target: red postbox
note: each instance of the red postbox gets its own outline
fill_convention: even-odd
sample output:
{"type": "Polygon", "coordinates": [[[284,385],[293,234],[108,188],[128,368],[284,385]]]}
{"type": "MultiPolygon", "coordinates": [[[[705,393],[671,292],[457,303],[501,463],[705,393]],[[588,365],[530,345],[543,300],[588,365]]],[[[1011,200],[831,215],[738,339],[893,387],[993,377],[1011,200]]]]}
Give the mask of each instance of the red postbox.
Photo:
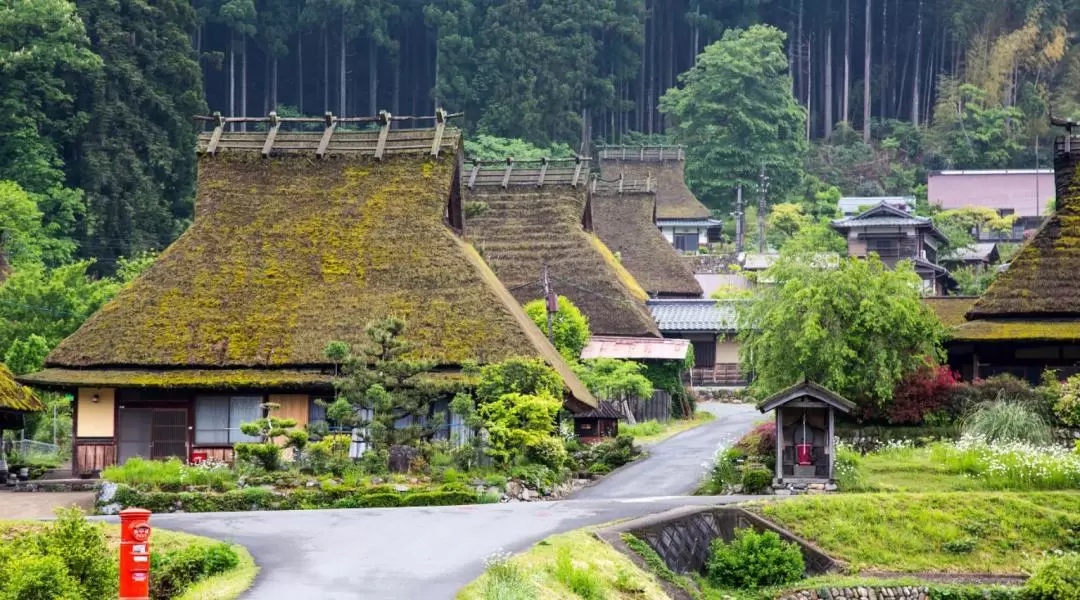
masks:
{"type": "Polygon", "coordinates": [[[121,526],[121,537],[119,571],[119,600],[149,600],[150,556],[150,542],[151,528],[148,522],[152,511],[130,507],[120,512],[121,526]]]}

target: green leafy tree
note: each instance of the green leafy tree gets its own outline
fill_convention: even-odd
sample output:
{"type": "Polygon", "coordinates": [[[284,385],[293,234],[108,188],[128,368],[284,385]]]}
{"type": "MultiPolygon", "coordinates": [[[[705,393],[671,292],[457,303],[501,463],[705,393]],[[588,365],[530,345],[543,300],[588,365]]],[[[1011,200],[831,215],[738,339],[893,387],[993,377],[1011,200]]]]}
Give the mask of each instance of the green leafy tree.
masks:
{"type": "Polygon", "coordinates": [[[511,156],[517,160],[527,160],[545,158],[571,158],[577,155],[569,145],[561,143],[556,143],[546,148],[542,148],[520,139],[511,139],[482,134],[470,137],[464,144],[466,155],[469,159],[484,160],[501,160],[511,156]]]}
{"type": "MultiPolygon", "coordinates": [[[[387,457],[390,447],[400,445],[415,446],[423,439],[432,435],[440,424],[437,419],[429,418],[433,403],[439,399],[440,393],[434,383],[426,377],[436,365],[430,361],[412,360],[406,357],[415,347],[402,338],[406,330],[406,322],[396,318],[383,318],[371,322],[366,326],[367,343],[358,354],[351,353],[343,358],[341,369],[342,375],[334,381],[338,399],[328,408],[328,418],[360,429],[362,438],[369,446],[374,455],[387,457]],[[408,420],[408,424],[401,424],[401,420],[408,420]]],[[[328,349],[340,348],[333,343],[328,349]]]]}
{"type": "MultiPolygon", "coordinates": [[[[588,318],[567,298],[560,295],[558,299],[558,311],[552,315],[552,329],[554,333],[554,346],[565,359],[572,362],[578,360],[590,336],[588,318]]],[[[547,307],[544,299],[537,299],[526,304],[524,310],[543,333],[548,337],[547,314],[547,307]]]]}
{"type": "Polygon", "coordinates": [[[73,166],[71,179],[85,192],[88,211],[81,230],[83,254],[99,257],[98,269],[110,272],[119,256],[128,256],[145,249],[161,249],[184,230],[193,212],[196,130],[191,116],[206,111],[201,74],[189,34],[196,26],[196,14],[189,0],[161,0],[151,3],[134,0],[79,0],[78,8],[96,52],[108,60],[81,94],[79,104],[90,118],[77,143],[80,160],[73,166]]]}
{"type": "Polygon", "coordinates": [[[502,465],[510,464],[514,459],[530,449],[538,446],[554,436],[556,429],[556,420],[563,403],[560,398],[547,394],[531,394],[509,393],[501,395],[497,399],[480,404],[477,409],[477,413],[484,423],[484,427],[488,435],[486,453],[502,465]]]}
{"type": "Polygon", "coordinates": [[[753,391],[760,398],[807,378],[858,402],[880,404],[890,399],[896,384],[905,376],[932,360],[940,359],[944,329],[933,312],[920,299],[921,282],[909,262],[900,262],[895,269],[888,269],[875,256],[868,259],[841,259],[835,268],[823,268],[806,255],[786,253],[765,274],[773,284],[759,287],[757,297],[739,310],[741,348],[740,355],[744,369],[754,374],[753,391]]]}
{"type": "Polygon", "coordinates": [[[572,368],[585,386],[598,398],[616,402],[629,424],[635,424],[635,419],[627,401],[633,397],[644,399],[652,396],[654,390],[652,381],[645,375],[646,369],[645,365],[632,361],[607,358],[599,358],[572,363],[572,368]]]}
{"type": "Polygon", "coordinates": [[[36,200],[13,181],[0,181],[0,250],[12,266],[16,268],[23,264],[32,263],[40,263],[47,255],[51,258],[59,258],[65,255],[70,256],[74,246],[70,240],[56,240],[47,234],[43,221],[43,217],[36,200]],[[57,247],[59,241],[62,247],[57,247]]]}
{"type": "Polygon", "coordinates": [[[972,246],[975,242],[974,233],[978,231],[1007,232],[1011,230],[1017,218],[1015,215],[1001,216],[996,210],[986,207],[967,206],[962,208],[941,211],[932,216],[936,227],[944,233],[947,239],[947,245],[939,250],[939,256],[949,257],[954,255],[961,249],[972,246]]]}
{"type": "Polygon", "coordinates": [[[498,399],[502,395],[513,393],[529,395],[548,395],[558,397],[562,395],[564,385],[562,380],[556,371],[541,359],[512,358],[501,362],[483,366],[479,370],[479,380],[476,387],[476,396],[481,403],[498,399]]]}
{"type": "Polygon", "coordinates": [[[806,151],[805,130],[806,114],[792,95],[792,82],[784,47],[786,35],[775,27],[756,25],[746,29],[728,29],[720,40],[706,47],[691,69],[678,77],[683,87],[669,90],[661,99],[660,109],[672,122],[670,134],[676,142],[687,144],[687,180],[706,204],[729,211],[736,187],[742,185],[747,190],[757,190],[759,170],[763,163],[769,179],[769,198],[784,198],[799,185],[803,174],[802,159],[806,151]]]}

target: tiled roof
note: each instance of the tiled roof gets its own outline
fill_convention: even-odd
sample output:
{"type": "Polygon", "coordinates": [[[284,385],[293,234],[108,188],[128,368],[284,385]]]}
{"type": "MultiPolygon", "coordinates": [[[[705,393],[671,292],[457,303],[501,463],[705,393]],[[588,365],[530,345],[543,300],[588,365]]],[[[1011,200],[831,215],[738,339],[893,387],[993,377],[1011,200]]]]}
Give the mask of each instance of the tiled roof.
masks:
{"type": "Polygon", "coordinates": [[[661,219],[657,218],[657,225],[665,227],[719,227],[723,225],[722,221],[710,218],[690,219],[661,219]]]}
{"type": "Polygon", "coordinates": [[[714,332],[727,332],[737,330],[736,304],[730,301],[726,302],[709,299],[660,299],[648,301],[648,306],[661,332],[684,332],[691,331],[714,332]]]}
{"type": "Polygon", "coordinates": [[[857,215],[831,221],[835,229],[842,231],[856,227],[886,227],[909,226],[928,229],[943,241],[947,238],[935,227],[931,218],[914,216],[901,209],[889,205],[882,203],[857,215]]]}
{"type": "Polygon", "coordinates": [[[842,197],[838,202],[838,208],[843,215],[850,215],[858,212],[861,207],[874,206],[883,203],[900,208],[905,207],[909,210],[913,210],[917,199],[913,196],[887,196],[885,197],[842,197]]]}

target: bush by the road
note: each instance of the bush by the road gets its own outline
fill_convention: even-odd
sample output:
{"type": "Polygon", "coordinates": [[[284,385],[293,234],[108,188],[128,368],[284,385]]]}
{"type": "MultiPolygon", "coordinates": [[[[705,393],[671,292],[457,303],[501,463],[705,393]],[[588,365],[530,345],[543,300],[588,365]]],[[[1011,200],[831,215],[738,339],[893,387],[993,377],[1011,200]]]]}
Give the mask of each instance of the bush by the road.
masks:
{"type": "Polygon", "coordinates": [[[725,588],[752,589],[789,583],[802,578],[805,568],[802,553],[797,545],[782,540],[778,534],[772,531],[759,532],[746,528],[736,530],[735,537],[730,543],[720,539],[714,540],[706,566],[709,583],[725,588]]]}
{"type": "Polygon", "coordinates": [[[1022,595],[1025,600],[1080,600],[1080,554],[1071,553],[1049,559],[1037,568],[1023,588],[1022,595]]]}

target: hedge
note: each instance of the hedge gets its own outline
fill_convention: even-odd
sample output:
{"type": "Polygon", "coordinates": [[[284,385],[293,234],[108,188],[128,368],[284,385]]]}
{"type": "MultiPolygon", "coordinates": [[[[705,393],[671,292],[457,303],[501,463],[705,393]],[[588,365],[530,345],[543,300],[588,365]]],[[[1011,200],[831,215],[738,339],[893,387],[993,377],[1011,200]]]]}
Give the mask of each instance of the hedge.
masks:
{"type": "Polygon", "coordinates": [[[284,510],[334,508],[364,508],[414,506],[440,506],[478,503],[479,498],[476,493],[458,486],[451,486],[400,493],[387,490],[386,485],[367,488],[298,489],[282,491],[261,487],[244,488],[221,493],[193,492],[141,491],[126,485],[119,485],[113,500],[123,508],[138,507],[158,513],[183,512],[236,512],[262,510],[284,510]]]}

